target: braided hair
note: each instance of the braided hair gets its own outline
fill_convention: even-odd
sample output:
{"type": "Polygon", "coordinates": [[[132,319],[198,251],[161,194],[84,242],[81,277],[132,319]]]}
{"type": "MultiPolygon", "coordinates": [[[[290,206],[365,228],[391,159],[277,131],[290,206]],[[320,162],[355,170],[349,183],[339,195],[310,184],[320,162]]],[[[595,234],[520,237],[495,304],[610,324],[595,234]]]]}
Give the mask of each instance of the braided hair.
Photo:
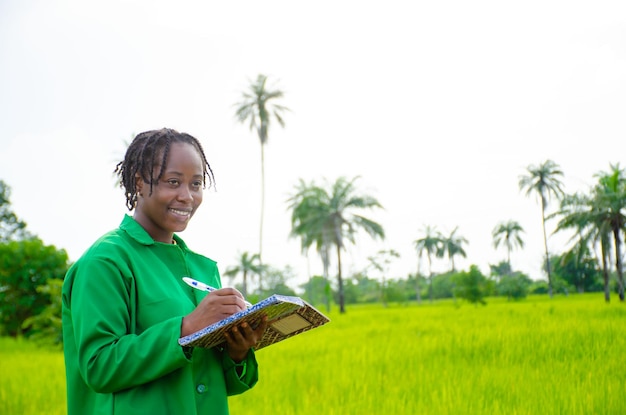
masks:
{"type": "Polygon", "coordinates": [[[116,165],[114,172],[119,178],[121,187],[125,189],[126,204],[129,210],[133,210],[137,201],[136,176],[139,175],[145,183],[149,183],[151,196],[153,187],[161,178],[165,170],[171,143],[187,143],[193,145],[201,156],[203,163],[203,188],[215,186],[215,179],[200,142],[192,136],[186,133],[180,133],[172,129],[164,128],[159,130],[146,131],[139,134],[134,138],[127,150],[124,159],[116,165]],[[161,166],[156,177],[152,177],[156,166],[161,166]]]}

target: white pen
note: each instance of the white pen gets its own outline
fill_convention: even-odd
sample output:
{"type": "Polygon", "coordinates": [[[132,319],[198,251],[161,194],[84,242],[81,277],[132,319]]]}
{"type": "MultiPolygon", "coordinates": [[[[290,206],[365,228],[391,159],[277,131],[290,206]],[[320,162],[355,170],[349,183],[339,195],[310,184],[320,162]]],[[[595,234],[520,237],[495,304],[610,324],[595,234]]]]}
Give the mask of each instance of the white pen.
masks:
{"type": "MultiPolygon", "coordinates": [[[[189,277],[182,277],[182,280],[187,284],[192,287],[202,291],[206,291],[211,292],[217,290],[217,288],[213,287],[210,286],[202,282],[196,280],[189,277]]],[[[245,306],[249,308],[252,307],[252,304],[244,299],[245,306]]]]}

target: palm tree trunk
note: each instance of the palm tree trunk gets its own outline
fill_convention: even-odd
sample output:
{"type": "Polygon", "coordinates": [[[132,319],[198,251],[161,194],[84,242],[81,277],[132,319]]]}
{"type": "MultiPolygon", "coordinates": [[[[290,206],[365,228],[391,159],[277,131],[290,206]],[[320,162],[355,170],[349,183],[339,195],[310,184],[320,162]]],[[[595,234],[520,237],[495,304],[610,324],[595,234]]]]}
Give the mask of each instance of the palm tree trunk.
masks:
{"type": "Polygon", "coordinates": [[[387,307],[386,294],[385,289],[385,285],[386,283],[384,274],[383,273],[381,284],[381,299],[383,307],[387,307]]]}
{"type": "Polygon", "coordinates": [[[341,253],[340,255],[341,250],[341,246],[337,243],[336,245],[338,262],[337,267],[338,265],[338,273],[337,277],[338,281],[338,295],[339,299],[340,313],[345,313],[345,305],[344,290],[342,276],[341,253]]]}
{"type": "Polygon", "coordinates": [[[615,246],[616,266],[617,273],[618,279],[618,294],[621,302],[625,301],[624,300],[624,281],[622,264],[621,257],[621,244],[620,231],[619,227],[615,227],[613,230],[615,246]]]}
{"type": "Polygon", "coordinates": [[[264,157],[264,146],[265,145],[261,144],[261,200],[260,215],[259,238],[259,258],[262,264],[263,234],[264,211],[265,201],[265,190],[264,157]]]}
{"type": "Polygon", "coordinates": [[[541,200],[542,204],[542,224],[544,243],[546,263],[546,268],[548,280],[548,289],[549,297],[552,298],[553,296],[553,290],[551,274],[551,268],[549,255],[548,251],[547,238],[545,223],[545,210],[546,204],[545,199],[542,194],[541,200]]]}
{"type": "Polygon", "coordinates": [[[322,249],[321,253],[323,265],[323,275],[325,283],[324,292],[324,300],[327,311],[330,311],[330,290],[326,287],[330,287],[329,280],[329,269],[330,265],[329,256],[330,255],[328,247],[325,245],[322,249]]]}
{"type": "Polygon", "coordinates": [[[602,269],[604,288],[604,292],[605,302],[608,303],[610,302],[610,295],[609,276],[608,263],[606,249],[603,243],[601,248],[602,254],[602,265],[603,269],[602,269]]]}
{"type": "Polygon", "coordinates": [[[418,305],[421,305],[421,291],[419,285],[420,270],[421,266],[420,256],[418,256],[417,267],[416,278],[415,282],[416,298],[418,305]]]}
{"type": "Polygon", "coordinates": [[[509,245],[507,248],[507,261],[509,268],[509,275],[512,275],[511,258],[511,248],[509,245]]]}
{"type": "Polygon", "coordinates": [[[244,269],[243,276],[242,294],[245,298],[247,295],[247,271],[245,270],[244,269]]]}
{"type": "Polygon", "coordinates": [[[433,283],[432,262],[431,257],[429,252],[428,256],[429,268],[429,297],[431,304],[433,301],[433,283]]]}
{"type": "Polygon", "coordinates": [[[263,238],[264,211],[265,203],[265,194],[264,153],[264,145],[261,141],[261,199],[260,214],[259,237],[259,263],[260,267],[259,278],[259,290],[262,291],[262,278],[263,262],[262,258],[263,238]]]}

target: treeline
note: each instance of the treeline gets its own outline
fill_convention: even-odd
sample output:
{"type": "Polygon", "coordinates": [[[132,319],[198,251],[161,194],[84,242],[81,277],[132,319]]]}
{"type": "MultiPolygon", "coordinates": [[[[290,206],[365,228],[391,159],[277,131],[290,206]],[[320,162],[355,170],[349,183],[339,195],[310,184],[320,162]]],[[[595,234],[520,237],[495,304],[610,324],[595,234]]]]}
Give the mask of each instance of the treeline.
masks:
{"type": "MultiPolygon", "coordinates": [[[[384,227],[362,215],[362,211],[382,207],[378,200],[358,190],[356,179],[339,178],[334,182],[317,183],[300,180],[287,202],[291,213],[292,230],[290,236],[299,240],[304,256],[313,249],[323,263],[323,275],[315,276],[296,290],[290,284],[296,277],[292,268],[278,269],[261,261],[260,254],[243,253],[224,273],[229,285],[235,284],[252,302],[273,293],[302,295],[314,304],[330,306],[336,303],[342,313],[346,304],[378,302],[384,305],[390,302],[431,301],[450,298],[483,304],[488,296],[504,296],[512,300],[521,299],[530,294],[604,291],[604,298],[608,302],[613,292],[624,302],[623,248],[626,225],[626,172],[617,165],[596,175],[597,183],[584,193],[564,194],[560,178],[563,174],[557,164],[549,160],[537,166],[529,166],[527,174],[520,176],[519,189],[539,197],[544,235],[546,281],[533,281],[526,275],[511,268],[511,252],[524,248],[523,229],[514,219],[500,222],[492,231],[494,247],[505,246],[508,260],[490,266],[489,275],[484,275],[476,265],[466,270],[456,270],[454,260],[457,256],[466,257],[465,246],[470,243],[455,229],[448,235],[443,235],[431,226],[425,226],[424,233],[413,242],[418,263],[427,259],[428,273],[419,272],[402,277],[388,275],[389,266],[399,255],[393,250],[383,250],[369,257],[369,266],[353,275],[342,275],[342,254],[348,244],[358,244],[360,232],[381,240],[386,236],[384,227]],[[556,221],[554,232],[569,232],[571,245],[558,254],[550,254],[546,221],[556,221]],[[444,259],[450,262],[450,272],[437,274],[432,271],[432,261],[444,259]],[[553,197],[559,205],[548,212],[548,201],[553,197]]],[[[0,179],[0,335],[39,337],[55,344],[61,343],[61,284],[70,263],[66,251],[46,244],[26,229],[26,224],[11,210],[9,186],[0,179]]]]}
{"type": "MultiPolygon", "coordinates": [[[[487,297],[503,297],[513,301],[521,300],[532,294],[548,294],[549,288],[546,280],[533,280],[525,273],[510,270],[508,262],[504,261],[491,267],[488,275],[483,274],[477,266],[470,266],[469,271],[453,271],[433,275],[431,279],[423,275],[410,274],[405,278],[392,278],[384,280],[368,276],[367,272],[356,273],[344,280],[344,299],[346,304],[373,303],[381,303],[384,307],[389,303],[427,302],[444,299],[456,299],[478,304],[486,304],[487,297]]],[[[339,297],[337,287],[335,282],[322,276],[314,276],[294,290],[288,282],[296,276],[288,266],[285,270],[271,269],[267,274],[264,287],[249,290],[248,297],[257,300],[275,293],[286,295],[300,295],[313,304],[327,309],[339,305],[339,297]]],[[[601,271],[588,262],[586,270],[573,269],[572,263],[567,261],[565,255],[551,257],[554,293],[561,295],[589,292],[603,292],[604,285],[601,271]]],[[[610,290],[619,293],[617,278],[612,278],[610,290]]],[[[244,288],[240,284],[235,284],[240,291],[244,288]]]]}

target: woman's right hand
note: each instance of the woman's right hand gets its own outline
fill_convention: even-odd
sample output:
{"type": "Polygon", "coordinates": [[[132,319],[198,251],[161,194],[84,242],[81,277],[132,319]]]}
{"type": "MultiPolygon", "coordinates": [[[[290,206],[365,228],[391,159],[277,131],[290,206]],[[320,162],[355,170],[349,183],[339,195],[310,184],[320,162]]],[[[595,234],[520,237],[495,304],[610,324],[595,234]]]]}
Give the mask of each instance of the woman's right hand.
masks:
{"type": "Polygon", "coordinates": [[[202,300],[195,310],[183,318],[181,329],[181,337],[191,334],[209,325],[217,322],[233,314],[246,309],[246,305],[242,294],[234,288],[223,288],[211,292],[202,300]]]}

